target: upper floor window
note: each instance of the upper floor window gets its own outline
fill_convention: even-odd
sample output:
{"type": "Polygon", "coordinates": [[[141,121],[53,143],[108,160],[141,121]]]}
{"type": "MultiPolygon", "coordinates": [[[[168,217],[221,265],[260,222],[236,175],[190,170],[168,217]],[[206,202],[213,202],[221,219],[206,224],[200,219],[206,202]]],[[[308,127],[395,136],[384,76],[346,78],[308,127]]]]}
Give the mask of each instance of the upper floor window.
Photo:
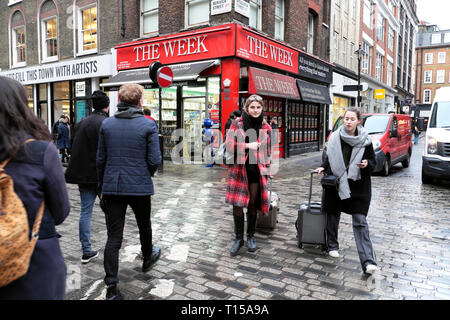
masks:
{"type": "Polygon", "coordinates": [[[384,58],[381,54],[377,53],[376,56],[376,66],[375,71],[376,79],[379,81],[383,81],[383,72],[384,58]]]}
{"type": "Polygon", "coordinates": [[[85,8],[80,8],[78,12],[78,54],[88,54],[97,52],[98,45],[97,26],[97,5],[85,8]]]}
{"type": "Polygon", "coordinates": [[[349,56],[350,60],[349,64],[349,68],[353,70],[354,66],[354,57],[355,47],[354,43],[350,43],[350,47],[349,56]]]}
{"type": "Polygon", "coordinates": [[[445,43],[449,43],[450,41],[450,32],[446,32],[444,35],[444,41],[445,43]]]}
{"type": "Polygon", "coordinates": [[[41,57],[43,62],[49,61],[53,61],[58,59],[58,45],[59,47],[58,38],[58,27],[57,10],[56,6],[53,1],[49,0],[43,3],[40,9],[40,27],[41,49],[42,54],[41,57]]]}
{"type": "Polygon", "coordinates": [[[437,70],[436,81],[436,83],[444,83],[445,81],[445,70],[437,70]]]}
{"type": "Polygon", "coordinates": [[[384,41],[384,36],[385,30],[384,32],[385,26],[385,20],[383,16],[379,15],[377,19],[377,39],[383,41],[384,41]]]}
{"type": "Polygon", "coordinates": [[[390,25],[388,28],[388,48],[391,50],[393,50],[394,46],[394,39],[395,35],[394,30],[390,25]]]}
{"type": "Polygon", "coordinates": [[[352,11],[352,15],[351,15],[353,19],[356,19],[357,4],[356,1],[358,0],[349,0],[351,1],[352,11]]]}
{"type": "Polygon", "coordinates": [[[425,56],[425,64],[433,64],[433,53],[426,53],[425,56]]]}
{"type": "Polygon", "coordinates": [[[284,38],[284,0],[276,0],[275,15],[275,39],[283,40],[284,38]]]}
{"type": "Polygon", "coordinates": [[[348,12],[349,5],[348,2],[350,0],[343,0],[343,4],[344,12],[348,12]]]}
{"type": "Polygon", "coordinates": [[[432,34],[432,38],[431,43],[434,44],[440,44],[441,42],[441,33],[434,33],[436,34],[432,34]]]}
{"type": "Polygon", "coordinates": [[[262,11],[261,0],[250,0],[249,3],[249,15],[250,13],[249,20],[249,26],[255,28],[259,30],[261,30],[261,17],[262,11]]]}
{"type": "Polygon", "coordinates": [[[439,52],[438,55],[438,63],[445,63],[446,61],[446,52],[439,52]]]}
{"type": "Polygon", "coordinates": [[[431,103],[431,90],[429,89],[425,89],[424,92],[424,98],[423,102],[426,103],[431,103]]]}
{"type": "Polygon", "coordinates": [[[11,17],[10,31],[11,41],[11,65],[15,67],[20,66],[26,66],[26,49],[25,26],[25,21],[23,16],[21,12],[17,10],[11,17]]]}
{"type": "Polygon", "coordinates": [[[142,34],[147,34],[158,33],[159,29],[159,23],[158,19],[159,13],[159,0],[142,0],[141,3],[141,26],[142,34]]]}
{"type": "Polygon", "coordinates": [[[205,24],[209,23],[210,9],[209,2],[211,1],[205,0],[186,0],[185,5],[186,3],[186,27],[189,27],[197,25],[205,24]]]}
{"type": "Polygon", "coordinates": [[[342,62],[344,67],[347,67],[347,39],[343,38],[342,39],[342,62]]]}
{"type": "Polygon", "coordinates": [[[428,71],[424,71],[424,83],[432,83],[432,71],[430,70],[426,70],[428,71]]]}
{"type": "Polygon", "coordinates": [[[307,52],[311,54],[313,54],[314,46],[315,25],[315,16],[314,14],[310,12],[308,18],[308,29],[307,48],[307,52]]]}
{"type": "Polygon", "coordinates": [[[364,0],[364,4],[363,19],[364,23],[370,28],[372,27],[371,20],[371,1],[369,0],[364,0]]]}
{"type": "Polygon", "coordinates": [[[334,47],[335,53],[334,62],[338,62],[339,60],[339,34],[336,32],[334,32],[334,37],[333,35],[334,43],[334,47]]]}
{"type": "Polygon", "coordinates": [[[386,83],[390,86],[392,85],[393,73],[393,65],[392,63],[388,61],[387,64],[387,68],[386,83]]]}
{"type": "Polygon", "coordinates": [[[363,41],[362,48],[363,52],[361,60],[361,72],[365,73],[366,74],[370,74],[371,70],[372,54],[372,48],[367,42],[363,41]]]}
{"type": "Polygon", "coordinates": [[[395,5],[392,0],[389,0],[388,3],[389,10],[390,10],[393,15],[395,10],[395,5]]]}

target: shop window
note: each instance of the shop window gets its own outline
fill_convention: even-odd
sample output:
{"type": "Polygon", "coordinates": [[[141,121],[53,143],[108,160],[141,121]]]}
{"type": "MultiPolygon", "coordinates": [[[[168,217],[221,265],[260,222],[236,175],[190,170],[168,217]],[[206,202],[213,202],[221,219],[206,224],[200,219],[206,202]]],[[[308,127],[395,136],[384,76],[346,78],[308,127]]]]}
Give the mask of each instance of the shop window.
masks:
{"type": "Polygon", "coordinates": [[[33,113],[34,113],[34,98],[33,85],[28,85],[26,86],[25,86],[27,94],[28,104],[28,106],[33,113]]]}
{"type": "Polygon", "coordinates": [[[207,24],[209,23],[210,8],[209,7],[209,1],[205,0],[186,0],[185,4],[186,6],[186,27],[191,27],[196,25],[207,24]]]}
{"type": "Polygon", "coordinates": [[[284,0],[276,0],[275,13],[275,39],[282,40],[284,40],[284,22],[285,18],[284,17],[285,5],[284,0]]]}
{"type": "Polygon", "coordinates": [[[262,26],[261,19],[262,13],[262,9],[261,0],[250,0],[249,3],[249,26],[259,30],[261,30],[262,26]]]}
{"type": "Polygon", "coordinates": [[[159,0],[142,0],[141,3],[141,26],[142,34],[145,35],[157,34],[159,30],[159,22],[158,18],[159,14],[159,0]]]}
{"type": "Polygon", "coordinates": [[[37,107],[38,117],[42,120],[43,120],[46,125],[48,125],[48,111],[47,90],[47,84],[40,84],[38,85],[37,86],[37,96],[38,100],[37,107]]]}
{"type": "Polygon", "coordinates": [[[89,54],[97,52],[98,45],[97,22],[97,6],[85,8],[80,8],[78,11],[78,54],[89,54]]]}

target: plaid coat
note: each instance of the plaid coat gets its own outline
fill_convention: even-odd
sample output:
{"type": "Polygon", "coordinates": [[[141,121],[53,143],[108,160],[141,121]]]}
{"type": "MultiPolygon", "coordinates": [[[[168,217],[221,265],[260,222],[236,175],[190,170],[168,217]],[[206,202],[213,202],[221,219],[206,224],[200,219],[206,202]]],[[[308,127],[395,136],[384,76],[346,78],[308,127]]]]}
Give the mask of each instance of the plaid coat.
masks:
{"type": "MultiPolygon", "coordinates": [[[[228,175],[228,181],[225,202],[240,207],[248,207],[249,201],[250,200],[248,186],[247,173],[245,167],[246,158],[245,149],[245,132],[243,122],[241,118],[237,118],[232,124],[227,133],[226,142],[226,151],[235,153],[235,164],[230,165],[228,175]]],[[[270,169],[271,127],[266,123],[264,123],[260,132],[258,141],[262,144],[258,151],[249,150],[249,154],[254,151],[257,160],[261,178],[260,185],[261,194],[259,198],[260,200],[260,205],[259,209],[262,211],[263,215],[267,215],[270,206],[267,180],[270,173],[270,169]]]]}

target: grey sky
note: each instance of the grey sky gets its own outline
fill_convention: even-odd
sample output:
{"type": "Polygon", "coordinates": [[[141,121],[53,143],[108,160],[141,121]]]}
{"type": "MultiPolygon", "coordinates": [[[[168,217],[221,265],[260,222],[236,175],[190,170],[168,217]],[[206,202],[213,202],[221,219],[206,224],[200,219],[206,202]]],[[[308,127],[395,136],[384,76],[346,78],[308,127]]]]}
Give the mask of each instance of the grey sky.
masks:
{"type": "Polygon", "coordinates": [[[445,30],[450,29],[450,21],[449,17],[450,7],[450,0],[416,0],[417,7],[417,11],[416,13],[419,20],[423,20],[429,23],[438,25],[440,30],[445,30]]]}

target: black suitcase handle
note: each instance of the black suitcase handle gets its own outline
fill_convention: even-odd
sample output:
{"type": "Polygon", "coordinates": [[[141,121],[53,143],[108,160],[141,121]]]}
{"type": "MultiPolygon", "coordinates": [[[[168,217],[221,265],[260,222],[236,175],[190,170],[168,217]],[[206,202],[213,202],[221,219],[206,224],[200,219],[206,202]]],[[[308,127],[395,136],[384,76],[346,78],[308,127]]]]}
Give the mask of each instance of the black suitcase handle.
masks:
{"type": "Polygon", "coordinates": [[[315,170],[310,173],[311,178],[310,176],[310,181],[309,196],[308,203],[309,207],[311,205],[312,189],[313,175],[319,172],[316,170],[315,170]]]}

